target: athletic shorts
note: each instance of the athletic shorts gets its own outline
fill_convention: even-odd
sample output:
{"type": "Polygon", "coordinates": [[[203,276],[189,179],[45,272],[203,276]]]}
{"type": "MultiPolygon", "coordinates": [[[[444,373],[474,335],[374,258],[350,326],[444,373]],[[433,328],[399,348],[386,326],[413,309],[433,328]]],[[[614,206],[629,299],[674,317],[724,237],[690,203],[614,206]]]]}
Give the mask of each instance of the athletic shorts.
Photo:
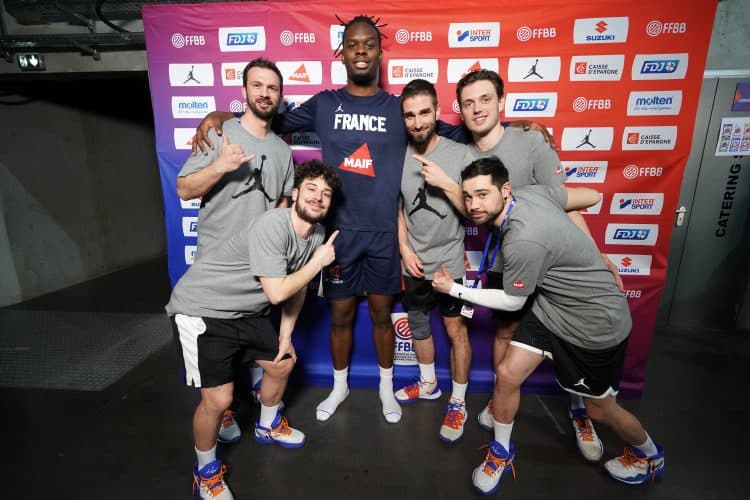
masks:
{"type": "MultiPolygon", "coordinates": [[[[436,305],[443,317],[456,317],[460,315],[461,309],[464,303],[459,299],[443,293],[435,292],[432,286],[432,280],[420,278],[414,278],[410,276],[403,275],[405,289],[402,300],[403,306],[405,311],[422,311],[428,314],[436,305]]],[[[456,283],[463,284],[463,279],[456,279],[456,283]]]]}
{"type": "Polygon", "coordinates": [[[388,232],[362,231],[347,229],[339,229],[340,233],[334,241],[336,260],[323,271],[323,288],[324,296],[329,299],[341,299],[369,294],[374,295],[395,295],[401,292],[401,270],[397,234],[388,232]]]}
{"type": "Polygon", "coordinates": [[[554,360],[556,380],[561,387],[567,391],[581,396],[600,399],[618,393],[620,381],[628,342],[628,338],[616,346],[607,349],[595,350],[577,346],[563,340],[543,325],[533,313],[529,312],[524,318],[520,328],[513,337],[511,344],[543,355],[554,360]]]}
{"type": "Polygon", "coordinates": [[[186,385],[199,387],[215,387],[231,382],[236,370],[239,366],[252,360],[273,360],[279,352],[278,333],[274,328],[268,316],[227,319],[205,318],[177,314],[171,317],[173,332],[184,365],[186,385]]]}

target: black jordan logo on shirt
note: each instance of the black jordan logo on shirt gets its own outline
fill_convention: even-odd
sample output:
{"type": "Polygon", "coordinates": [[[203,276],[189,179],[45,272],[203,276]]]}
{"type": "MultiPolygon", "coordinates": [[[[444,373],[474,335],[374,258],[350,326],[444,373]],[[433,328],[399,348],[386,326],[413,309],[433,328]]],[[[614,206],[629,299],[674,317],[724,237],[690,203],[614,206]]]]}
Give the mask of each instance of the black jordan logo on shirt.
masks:
{"type": "Polygon", "coordinates": [[[233,200],[252,191],[257,190],[263,193],[266,199],[270,202],[274,201],[267,193],[262,183],[262,171],[264,163],[267,158],[266,155],[261,155],[261,164],[259,168],[251,170],[251,174],[247,181],[244,184],[247,188],[232,196],[233,200]],[[252,185],[249,184],[252,180],[252,185]]]}
{"type": "Polygon", "coordinates": [[[418,192],[415,198],[412,203],[412,205],[418,204],[408,215],[410,216],[418,210],[420,209],[424,209],[436,214],[440,219],[444,219],[447,214],[441,214],[434,208],[429,206],[427,202],[427,194],[424,186],[419,188],[418,192]]]}

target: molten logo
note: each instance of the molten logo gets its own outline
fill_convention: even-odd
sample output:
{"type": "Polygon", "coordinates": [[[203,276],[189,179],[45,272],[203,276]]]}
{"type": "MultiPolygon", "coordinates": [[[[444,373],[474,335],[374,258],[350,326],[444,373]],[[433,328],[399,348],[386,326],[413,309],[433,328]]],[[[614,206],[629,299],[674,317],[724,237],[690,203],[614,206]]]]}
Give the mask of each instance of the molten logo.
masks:
{"type": "Polygon", "coordinates": [[[371,177],[375,177],[374,165],[373,164],[367,143],[364,143],[340,164],[338,169],[354,173],[371,177]]]}
{"type": "Polygon", "coordinates": [[[289,80],[295,81],[299,82],[310,83],[310,79],[304,64],[302,64],[289,76],[289,80]]]}
{"type": "Polygon", "coordinates": [[[608,25],[604,20],[597,22],[595,30],[599,33],[603,33],[608,30],[607,29],[608,25]]]}

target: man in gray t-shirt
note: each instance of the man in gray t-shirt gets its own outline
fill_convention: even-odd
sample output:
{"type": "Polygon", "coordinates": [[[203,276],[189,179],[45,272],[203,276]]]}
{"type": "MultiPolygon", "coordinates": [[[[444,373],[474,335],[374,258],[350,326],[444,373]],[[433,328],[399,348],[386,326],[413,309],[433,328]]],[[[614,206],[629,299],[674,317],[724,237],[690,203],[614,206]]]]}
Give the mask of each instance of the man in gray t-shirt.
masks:
{"type": "Polygon", "coordinates": [[[576,230],[564,211],[592,206],[600,197],[596,191],[583,188],[573,189],[530,186],[512,192],[507,170],[495,156],[474,161],[462,173],[462,186],[467,210],[475,224],[487,224],[497,229],[501,240],[503,289],[474,289],[454,283],[445,266],[432,279],[436,290],[479,305],[510,311],[520,310],[534,293],[536,298],[500,364],[494,396],[494,440],[490,441],[486,459],[473,471],[473,486],[486,495],[497,490],[503,473],[513,467],[514,451],[510,438],[515,416],[519,405],[521,384],[547,356],[555,361],[555,378],[564,390],[582,397],[591,418],[608,426],[627,443],[624,454],[605,462],[605,469],[615,479],[630,484],[642,483],[664,474],[664,451],[651,438],[637,419],[617,403],[616,399],[631,326],[628,304],[590,239],[582,232],[576,230]]]}
{"type": "Polygon", "coordinates": [[[402,116],[410,141],[405,155],[402,175],[399,217],[399,246],[403,264],[405,290],[403,299],[420,373],[419,381],[395,391],[395,398],[403,404],[423,399],[437,399],[441,394],[435,371],[435,351],[430,324],[430,313],[434,306],[439,307],[451,346],[451,364],[452,392],[439,434],[442,440],[452,443],[462,437],[466,415],[465,397],[471,360],[471,348],[465,323],[461,315],[462,302],[433,292],[431,285],[432,275],[444,263],[455,277],[462,279],[465,272],[463,210],[464,206],[459,182],[461,169],[471,161],[468,147],[436,134],[436,125],[440,110],[434,86],[426,80],[416,79],[406,84],[401,95],[402,116]]]}
{"type": "Polygon", "coordinates": [[[272,209],[245,222],[245,227],[219,245],[214,245],[190,267],[175,286],[166,310],[171,319],[184,367],[187,385],[201,389],[201,400],[193,417],[193,431],[197,460],[194,470],[194,495],[212,499],[218,485],[226,489],[223,478],[224,468],[216,457],[219,418],[231,404],[234,389],[233,376],[237,366],[255,360],[264,371],[260,395],[260,416],[255,426],[255,440],[265,444],[277,444],[287,448],[301,447],[305,441],[304,433],[290,427],[281,413],[280,402],[290,373],[296,361],[296,354],[290,338],[304,302],[308,283],[335,258],[333,243],[337,232],[323,245],[324,229],[319,223],[327,215],[333,193],[339,188],[339,179],[329,166],[314,160],[300,165],[295,174],[291,208],[272,209]],[[269,314],[271,304],[281,305],[281,318],[278,332],[272,325],[269,314]]]}

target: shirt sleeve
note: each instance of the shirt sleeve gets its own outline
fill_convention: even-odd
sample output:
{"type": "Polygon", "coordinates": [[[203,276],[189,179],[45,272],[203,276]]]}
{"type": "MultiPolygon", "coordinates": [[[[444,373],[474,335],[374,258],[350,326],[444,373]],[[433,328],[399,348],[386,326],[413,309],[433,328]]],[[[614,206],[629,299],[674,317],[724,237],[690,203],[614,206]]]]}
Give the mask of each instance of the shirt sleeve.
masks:
{"type": "Polygon", "coordinates": [[[189,156],[179,173],[177,177],[184,177],[188,175],[199,171],[213,163],[220,156],[222,140],[218,136],[213,128],[209,130],[208,137],[215,146],[214,150],[207,148],[207,154],[205,155],[199,152],[198,154],[189,156]]]}
{"type": "Polygon", "coordinates": [[[565,182],[565,177],[558,154],[545,142],[541,133],[536,132],[533,140],[532,151],[532,172],[537,184],[555,187],[561,185],[565,182]]]}
{"type": "Polygon", "coordinates": [[[261,215],[258,221],[253,225],[251,237],[247,239],[251,258],[250,267],[253,275],[260,277],[285,277],[288,273],[288,239],[284,230],[287,226],[273,217],[265,217],[261,215]]]}
{"type": "Polygon", "coordinates": [[[503,262],[503,288],[508,295],[517,296],[527,296],[533,293],[539,284],[543,281],[544,275],[550,266],[551,256],[548,250],[538,243],[531,241],[518,241],[502,246],[503,262]]]}
{"type": "Polygon", "coordinates": [[[437,125],[437,134],[463,144],[470,144],[472,141],[472,137],[470,132],[463,124],[455,125],[451,125],[441,120],[438,120],[437,125]]]}
{"type": "Polygon", "coordinates": [[[318,97],[318,93],[299,106],[291,110],[282,112],[277,114],[271,126],[275,132],[280,134],[298,132],[315,132],[315,121],[318,97]]]}

